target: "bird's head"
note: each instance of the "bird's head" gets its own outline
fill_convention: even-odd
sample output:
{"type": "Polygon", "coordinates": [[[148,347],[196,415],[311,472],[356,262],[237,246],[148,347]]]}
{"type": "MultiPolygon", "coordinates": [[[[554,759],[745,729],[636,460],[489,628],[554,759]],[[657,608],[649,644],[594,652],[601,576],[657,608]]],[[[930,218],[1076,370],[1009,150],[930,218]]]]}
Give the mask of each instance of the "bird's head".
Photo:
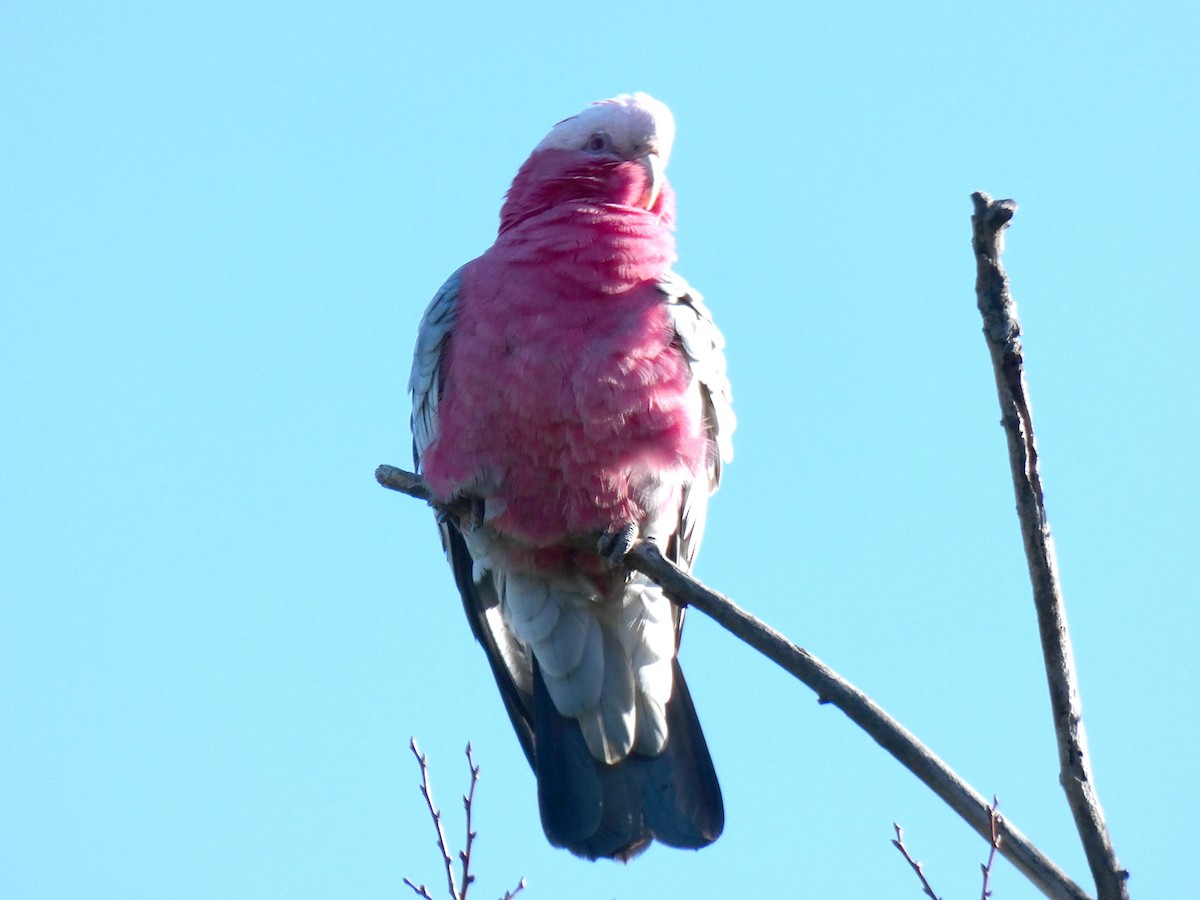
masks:
{"type": "Polygon", "coordinates": [[[669,223],[673,213],[665,173],[675,134],[674,119],[668,107],[644,92],[636,92],[593,103],[579,113],[556,124],[534,150],[515,179],[502,215],[502,230],[565,199],[615,203],[639,208],[660,216],[669,223]]]}
{"type": "Polygon", "coordinates": [[[595,102],[576,115],[557,123],[533,151],[556,150],[583,152],[602,159],[633,162],[643,167],[647,181],[643,195],[637,205],[649,210],[654,207],[665,179],[664,175],[674,139],[675,128],[673,116],[666,105],[645,93],[637,92],[595,102]]]}

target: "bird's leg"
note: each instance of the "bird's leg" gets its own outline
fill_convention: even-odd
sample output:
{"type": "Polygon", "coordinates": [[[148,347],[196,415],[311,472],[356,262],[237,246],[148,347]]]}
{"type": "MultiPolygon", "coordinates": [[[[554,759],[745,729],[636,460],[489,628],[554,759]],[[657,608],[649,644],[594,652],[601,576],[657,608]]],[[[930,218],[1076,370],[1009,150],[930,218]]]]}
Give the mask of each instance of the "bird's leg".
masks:
{"type": "Polygon", "coordinates": [[[638,540],[640,536],[640,529],[636,523],[629,523],[617,532],[604,532],[598,541],[597,552],[613,567],[619,566],[638,540]]]}

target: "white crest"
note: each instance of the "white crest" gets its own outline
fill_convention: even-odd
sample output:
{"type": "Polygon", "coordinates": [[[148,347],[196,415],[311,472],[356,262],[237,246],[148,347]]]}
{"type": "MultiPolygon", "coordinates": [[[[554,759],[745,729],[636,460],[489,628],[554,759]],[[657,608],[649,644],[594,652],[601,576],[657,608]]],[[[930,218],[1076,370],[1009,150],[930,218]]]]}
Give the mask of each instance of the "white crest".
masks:
{"type": "Polygon", "coordinates": [[[587,149],[595,137],[601,136],[611,142],[612,151],[628,159],[651,153],[656,154],[663,168],[668,161],[675,133],[674,119],[668,107],[646,93],[636,92],[593,103],[578,114],[558,123],[534,150],[561,149],[576,150],[587,149]]]}

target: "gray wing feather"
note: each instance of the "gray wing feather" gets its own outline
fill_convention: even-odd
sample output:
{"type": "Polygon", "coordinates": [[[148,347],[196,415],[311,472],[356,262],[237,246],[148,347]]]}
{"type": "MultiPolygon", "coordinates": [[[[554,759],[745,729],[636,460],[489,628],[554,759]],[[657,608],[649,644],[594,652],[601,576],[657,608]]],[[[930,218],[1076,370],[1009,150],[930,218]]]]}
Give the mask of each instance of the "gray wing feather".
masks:
{"type": "Polygon", "coordinates": [[[437,434],[438,426],[437,408],[441,393],[442,363],[445,350],[455,321],[462,268],[453,273],[440,288],[426,309],[420,322],[408,388],[413,397],[412,424],[414,462],[419,473],[423,453],[437,434]]]}
{"type": "Polygon", "coordinates": [[[710,443],[707,479],[699,479],[685,490],[676,540],[668,553],[678,564],[691,568],[703,536],[708,496],[719,487],[724,464],[733,460],[732,435],[736,425],[732,404],[732,392],[726,369],[724,340],[701,296],[684,279],[673,272],[667,272],[658,287],[667,297],[678,344],[690,363],[694,378],[698,381],[703,416],[710,443]]]}
{"type": "MultiPolygon", "coordinates": [[[[477,567],[458,528],[449,520],[438,522],[443,548],[451,565],[472,632],[484,648],[497,683],[526,755],[533,761],[532,729],[530,724],[532,703],[531,666],[526,652],[515,640],[501,620],[497,584],[490,570],[477,567]]],[[[453,273],[439,289],[425,311],[419,326],[409,385],[413,400],[411,423],[415,466],[421,472],[421,457],[438,434],[438,406],[443,388],[443,364],[455,322],[462,272],[462,267],[453,273]]]]}

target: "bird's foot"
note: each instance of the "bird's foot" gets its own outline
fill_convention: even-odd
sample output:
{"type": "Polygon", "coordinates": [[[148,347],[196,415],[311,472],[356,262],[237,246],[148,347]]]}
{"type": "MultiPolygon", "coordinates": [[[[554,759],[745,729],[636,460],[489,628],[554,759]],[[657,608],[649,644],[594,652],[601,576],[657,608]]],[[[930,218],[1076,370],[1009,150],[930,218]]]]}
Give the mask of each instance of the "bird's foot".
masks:
{"type": "Polygon", "coordinates": [[[435,507],[435,518],[440,525],[451,523],[460,529],[467,528],[474,530],[483,525],[486,513],[485,499],[475,496],[459,496],[452,506],[446,507],[435,507]]]}
{"type": "Polygon", "coordinates": [[[614,567],[619,566],[638,541],[640,536],[639,529],[635,523],[630,523],[617,532],[607,532],[601,535],[597,547],[598,554],[614,567]]]}
{"type": "Polygon", "coordinates": [[[470,514],[469,519],[472,530],[480,528],[484,523],[486,516],[486,508],[484,499],[476,496],[469,497],[470,503],[470,514]]]}

